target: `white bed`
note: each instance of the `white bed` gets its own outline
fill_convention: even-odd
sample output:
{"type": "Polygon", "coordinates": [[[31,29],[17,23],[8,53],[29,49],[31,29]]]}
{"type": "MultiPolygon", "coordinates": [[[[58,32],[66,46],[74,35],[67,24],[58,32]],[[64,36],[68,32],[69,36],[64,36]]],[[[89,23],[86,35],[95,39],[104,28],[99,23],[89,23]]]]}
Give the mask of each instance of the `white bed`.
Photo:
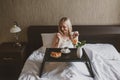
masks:
{"type": "MultiPolygon", "coordinates": [[[[39,75],[40,69],[43,59],[46,47],[48,47],[50,44],[45,43],[46,41],[44,43],[43,41],[43,46],[33,51],[27,59],[25,63],[23,68],[19,77],[19,80],[120,80],[120,67],[119,69],[120,63],[120,55],[118,51],[119,50],[115,48],[117,47],[108,42],[101,43],[97,41],[97,44],[96,42],[92,43],[88,43],[81,47],[84,48],[90,59],[92,67],[94,74],[94,78],[92,77],[91,76],[86,66],[83,62],[46,62],[44,69],[43,75],[40,78],[39,75]]],[[[114,38],[114,40],[117,39],[119,38],[114,38]]],[[[92,35],[94,33],[93,31],[92,35]]],[[[84,39],[87,40],[87,38],[84,39]]],[[[111,26],[110,29],[111,31],[111,26]]],[[[97,28],[100,29],[102,28],[97,28]]],[[[113,31],[114,33],[114,28],[113,31]]],[[[103,31],[102,33],[104,33],[103,31]]],[[[106,30],[106,27],[105,28],[106,30]]],[[[109,33],[109,30],[108,31],[109,33]]],[[[113,33],[112,34],[113,36],[113,33]]]]}
{"type": "Polygon", "coordinates": [[[120,78],[120,67],[119,69],[120,63],[120,56],[119,54],[114,47],[110,44],[87,44],[83,46],[83,47],[87,53],[91,61],[92,66],[95,76],[94,78],[90,77],[90,75],[84,63],[80,62],[52,62],[46,63],[44,70],[44,73],[40,79],[39,75],[40,67],[43,59],[44,53],[44,47],[37,50],[33,52],[29,58],[27,60],[25,64],[21,74],[19,80],[119,80],[120,78]],[[99,52],[99,53],[96,52],[100,51],[99,52]],[[106,54],[106,55],[103,54],[107,53],[106,54]]]}

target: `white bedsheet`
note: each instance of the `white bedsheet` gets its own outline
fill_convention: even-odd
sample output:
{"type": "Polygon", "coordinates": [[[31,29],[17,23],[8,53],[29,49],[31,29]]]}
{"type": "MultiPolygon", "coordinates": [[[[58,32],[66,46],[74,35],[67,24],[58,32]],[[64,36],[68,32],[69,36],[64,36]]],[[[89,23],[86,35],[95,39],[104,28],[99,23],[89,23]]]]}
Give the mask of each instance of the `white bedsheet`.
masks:
{"type": "Polygon", "coordinates": [[[45,48],[41,48],[43,49],[39,49],[33,52],[29,58],[27,60],[20,75],[19,80],[120,80],[120,71],[119,73],[120,69],[119,67],[120,65],[120,60],[115,60],[115,59],[113,60],[103,59],[101,56],[97,55],[97,53],[90,51],[86,49],[88,51],[86,51],[91,61],[92,66],[95,77],[94,78],[90,77],[90,75],[87,69],[85,64],[81,62],[68,62],[70,63],[64,62],[56,62],[48,63],[48,62],[45,64],[44,73],[40,79],[39,75],[40,67],[43,59],[45,48]]]}

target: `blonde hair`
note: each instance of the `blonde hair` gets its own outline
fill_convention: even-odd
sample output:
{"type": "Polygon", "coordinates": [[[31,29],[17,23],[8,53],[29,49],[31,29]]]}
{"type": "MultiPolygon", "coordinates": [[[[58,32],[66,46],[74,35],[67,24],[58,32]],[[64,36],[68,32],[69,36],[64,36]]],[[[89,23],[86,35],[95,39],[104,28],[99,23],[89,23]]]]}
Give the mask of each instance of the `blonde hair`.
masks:
{"type": "Polygon", "coordinates": [[[72,35],[71,37],[72,29],[72,25],[70,19],[66,17],[62,17],[59,22],[58,31],[61,32],[62,32],[60,26],[60,24],[64,23],[65,22],[66,22],[68,26],[67,25],[68,29],[68,34],[70,39],[72,40],[72,35]]]}
{"type": "Polygon", "coordinates": [[[72,25],[70,19],[66,17],[62,17],[59,22],[58,31],[61,31],[60,26],[60,24],[66,22],[68,26],[69,33],[73,32],[72,31],[72,25]]]}

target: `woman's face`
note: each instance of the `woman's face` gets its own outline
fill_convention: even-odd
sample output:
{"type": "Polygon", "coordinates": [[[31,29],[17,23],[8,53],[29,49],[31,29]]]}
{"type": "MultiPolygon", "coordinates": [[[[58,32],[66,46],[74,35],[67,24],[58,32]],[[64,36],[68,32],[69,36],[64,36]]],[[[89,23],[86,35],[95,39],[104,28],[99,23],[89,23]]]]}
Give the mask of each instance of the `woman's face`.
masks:
{"type": "Polygon", "coordinates": [[[63,33],[68,33],[68,27],[69,27],[67,23],[66,22],[62,22],[60,25],[60,28],[63,33]]]}

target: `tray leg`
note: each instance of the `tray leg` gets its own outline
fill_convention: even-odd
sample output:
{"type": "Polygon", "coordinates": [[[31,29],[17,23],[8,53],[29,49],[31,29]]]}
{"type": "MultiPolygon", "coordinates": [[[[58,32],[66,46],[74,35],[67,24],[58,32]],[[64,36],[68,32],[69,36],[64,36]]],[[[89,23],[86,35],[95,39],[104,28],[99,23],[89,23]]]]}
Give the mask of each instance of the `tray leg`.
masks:
{"type": "Polygon", "coordinates": [[[85,63],[92,77],[94,77],[94,75],[91,65],[89,61],[86,61],[85,63]]]}
{"type": "Polygon", "coordinates": [[[40,75],[39,75],[41,78],[42,74],[44,67],[45,61],[43,60],[40,70],[40,75]]]}

